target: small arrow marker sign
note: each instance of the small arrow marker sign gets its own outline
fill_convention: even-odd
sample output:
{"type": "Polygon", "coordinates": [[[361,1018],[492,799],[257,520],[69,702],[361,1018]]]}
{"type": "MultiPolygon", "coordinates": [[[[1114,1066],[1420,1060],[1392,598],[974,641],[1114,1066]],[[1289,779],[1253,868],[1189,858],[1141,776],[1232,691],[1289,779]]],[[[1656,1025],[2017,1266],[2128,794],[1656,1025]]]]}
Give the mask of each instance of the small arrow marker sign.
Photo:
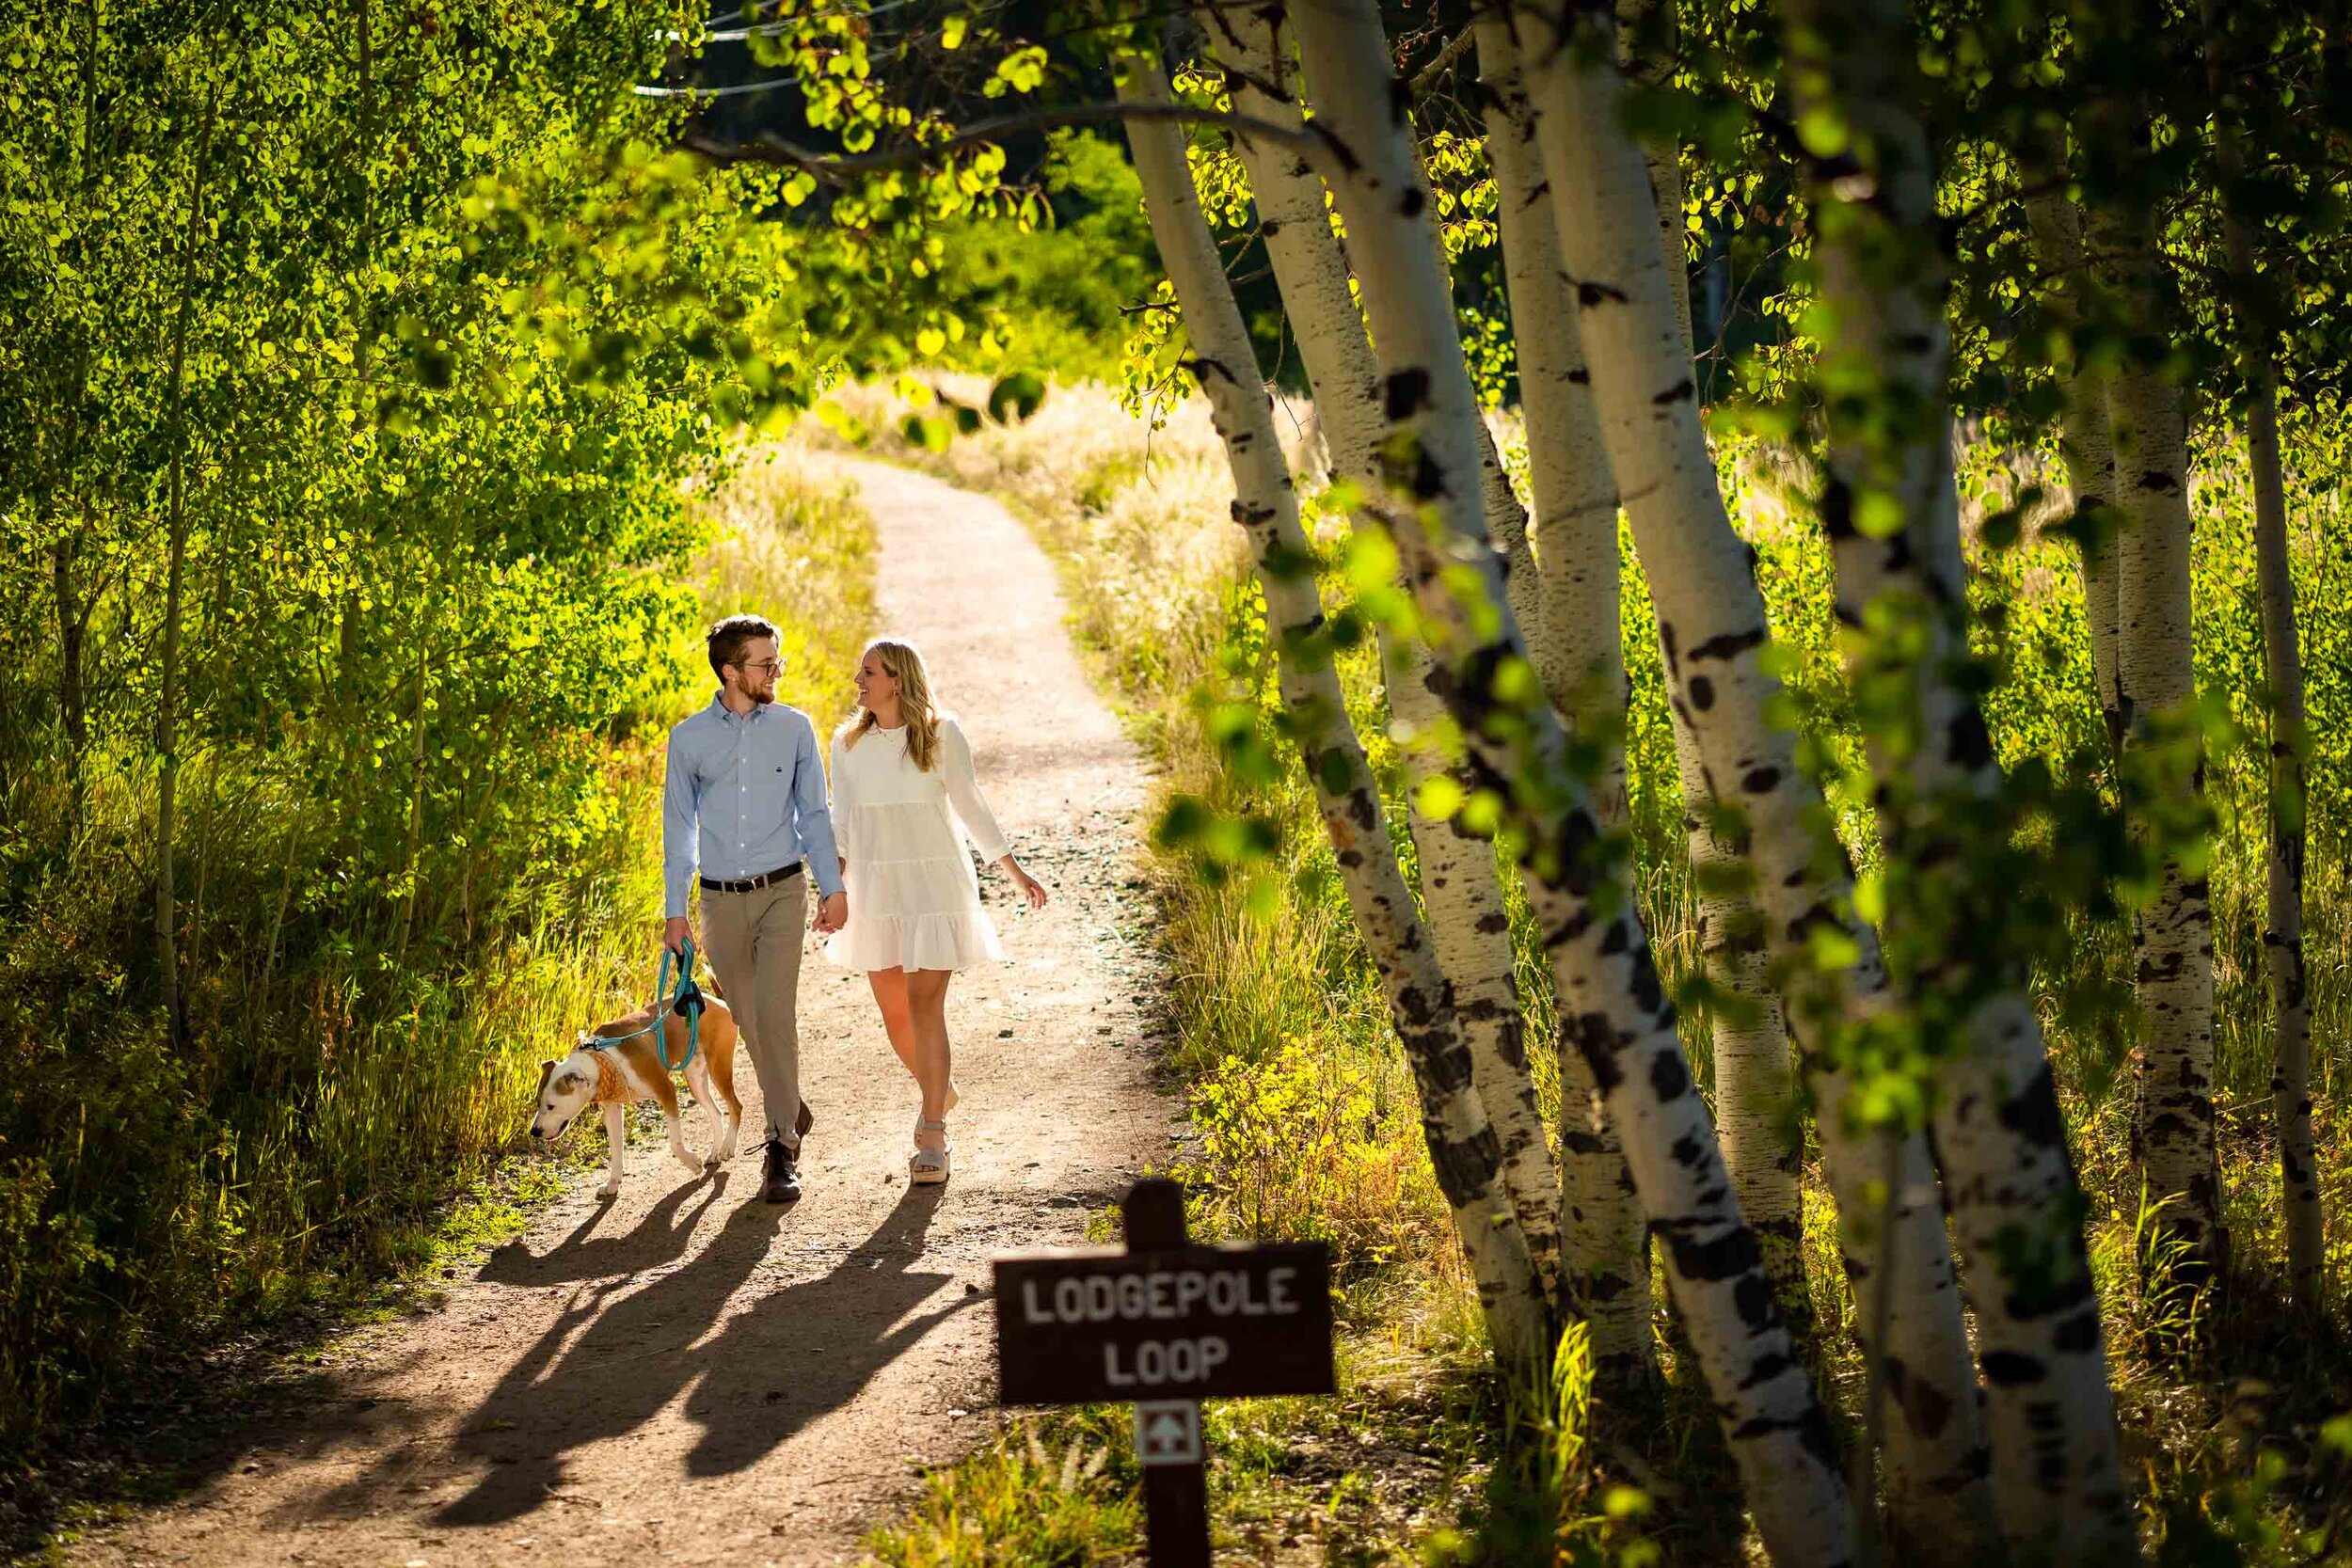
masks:
{"type": "Polygon", "coordinates": [[[1198,1465],[1202,1459],[1199,1402],[1190,1401],[1139,1402],[1135,1404],[1136,1455],[1140,1465],[1198,1465]]]}
{"type": "Polygon", "coordinates": [[[1175,1181],[1149,1177],[1135,1183],[1123,1203],[1127,1249],[999,1258],[994,1265],[1001,1403],[1011,1405],[1133,1401],[1136,1449],[1143,1474],[1150,1568],[1211,1568],[1211,1552],[1200,1398],[1333,1393],[1328,1252],[1317,1243],[1220,1247],[1193,1244],[1185,1234],[1183,1190],[1175,1181]]]}

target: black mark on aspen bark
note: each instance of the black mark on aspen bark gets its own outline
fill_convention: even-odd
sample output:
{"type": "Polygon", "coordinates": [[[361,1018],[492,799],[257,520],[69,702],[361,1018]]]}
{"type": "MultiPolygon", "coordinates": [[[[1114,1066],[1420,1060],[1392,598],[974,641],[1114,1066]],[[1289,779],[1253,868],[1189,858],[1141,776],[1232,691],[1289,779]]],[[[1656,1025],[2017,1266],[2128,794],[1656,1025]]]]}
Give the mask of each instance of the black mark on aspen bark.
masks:
{"type": "Polygon", "coordinates": [[[1392,122],[1401,125],[1407,121],[1411,105],[1411,87],[1409,83],[1400,76],[1392,74],[1388,85],[1389,109],[1392,122]]]}
{"type": "Polygon", "coordinates": [[[1399,422],[1410,419],[1428,404],[1431,388],[1431,376],[1425,369],[1416,367],[1394,372],[1388,377],[1385,386],[1385,416],[1390,422],[1399,422]]]}
{"type": "Polygon", "coordinates": [[[1693,646],[1687,655],[1692,662],[1730,659],[1762,644],[1766,641],[1767,630],[1759,626],[1745,631],[1722,634],[1693,646]]]}
{"type": "Polygon", "coordinates": [[[2058,1322],[2053,1329],[2052,1343],[2055,1349],[2071,1354],[2087,1354],[2096,1350],[2100,1341],[2100,1323],[2095,1307],[2087,1305],[2083,1309],[2058,1322]]]}
{"type": "Polygon", "coordinates": [[[1451,1204],[1458,1206],[1477,1198],[1493,1184],[1500,1164],[1499,1145],[1491,1130],[1484,1129],[1473,1138],[1449,1140],[1433,1128],[1427,1141],[1438,1186],[1451,1204]]]}
{"type": "Polygon", "coordinates": [[[1980,1357],[1980,1367],[1988,1382],[2005,1387],[2046,1381],[2047,1369],[2040,1358],[2016,1352],[1995,1349],[1984,1353],[1980,1357]]]}
{"type": "Polygon", "coordinates": [[[1674,386],[1655,395],[1652,400],[1654,406],[1668,406],[1691,400],[1695,394],[1694,382],[1686,376],[1674,386]]]}
{"type": "Polygon", "coordinates": [[[1889,1354],[1883,1359],[1882,1368],[1887,1389],[1912,1430],[1928,1436],[1938,1435],[1947,1425],[1956,1404],[1953,1399],[1929,1380],[1915,1376],[1901,1358],[1889,1354]]]}
{"type": "Polygon", "coordinates": [[[1664,1243],[1675,1272],[1686,1279],[1699,1284],[1740,1279],[1743,1288],[1750,1278],[1762,1297],[1752,1317],[1744,1291],[1736,1292],[1743,1319],[1756,1328],[1772,1322],[1773,1314],[1769,1289],[1760,1276],[1760,1254],[1752,1232],[1741,1226],[1705,1242],[1691,1236],[1678,1225],[1661,1228],[1657,1233],[1664,1243]]]}
{"type": "Polygon", "coordinates": [[[1688,697],[1692,707],[1703,712],[1712,709],[1715,700],[1715,688],[1711,679],[1705,676],[1693,676],[1688,684],[1688,697]]]}
{"type": "Polygon", "coordinates": [[[1689,1074],[1677,1053],[1666,1052],[1656,1056],[1651,1069],[1651,1085],[1656,1098],[1661,1103],[1674,1101],[1689,1091],[1690,1084],[1689,1074]]]}

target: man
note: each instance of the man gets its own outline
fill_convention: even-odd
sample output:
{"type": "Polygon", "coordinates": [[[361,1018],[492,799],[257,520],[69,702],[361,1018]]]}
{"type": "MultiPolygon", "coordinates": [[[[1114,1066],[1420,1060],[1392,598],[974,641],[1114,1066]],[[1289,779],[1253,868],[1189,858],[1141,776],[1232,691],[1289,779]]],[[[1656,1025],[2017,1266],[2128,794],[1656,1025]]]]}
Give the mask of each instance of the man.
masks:
{"type": "Polygon", "coordinates": [[[707,656],[721,686],[711,704],[673,728],[668,745],[663,817],[666,946],[678,953],[689,937],[689,886],[699,864],[705,946],[750,1054],[768,1111],[762,1196],[771,1204],[792,1204],[800,1196],[797,1152],[813,1117],[800,1096],[797,1025],[797,989],[810,875],[822,895],[814,925],[820,933],[839,929],[848,914],[817,735],[807,715],[774,701],[780,664],[777,629],[761,617],[738,614],[717,622],[707,634],[707,656]]]}

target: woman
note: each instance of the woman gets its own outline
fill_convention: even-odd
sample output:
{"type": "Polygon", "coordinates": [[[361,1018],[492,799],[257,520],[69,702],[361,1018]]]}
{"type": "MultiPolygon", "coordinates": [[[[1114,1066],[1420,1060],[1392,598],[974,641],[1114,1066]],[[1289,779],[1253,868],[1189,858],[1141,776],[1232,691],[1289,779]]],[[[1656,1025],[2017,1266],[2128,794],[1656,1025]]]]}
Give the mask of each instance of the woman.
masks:
{"type": "Polygon", "coordinates": [[[982,908],[964,838],[1011,878],[1032,909],[1044,907],[1047,892],[1020,866],[976,785],[968,743],[954,718],[936,712],[922,657],[910,644],[883,638],[867,645],[856,674],[858,707],[836,734],[832,748],[833,816],[849,897],[847,925],[827,942],[829,960],[866,974],[894,1049],[922,1091],[909,1180],[921,1185],[946,1182],[951,1164],[945,1117],[957,1101],[944,1006],[953,973],[1002,954],[994,928],[982,908]]]}

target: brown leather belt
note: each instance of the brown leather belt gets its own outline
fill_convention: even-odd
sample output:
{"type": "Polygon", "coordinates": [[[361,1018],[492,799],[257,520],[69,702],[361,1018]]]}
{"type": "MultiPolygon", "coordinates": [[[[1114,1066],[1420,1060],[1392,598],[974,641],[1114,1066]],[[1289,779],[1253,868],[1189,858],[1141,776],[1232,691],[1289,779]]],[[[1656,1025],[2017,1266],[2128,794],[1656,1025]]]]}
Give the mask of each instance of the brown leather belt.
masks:
{"type": "Polygon", "coordinates": [[[705,878],[698,879],[701,888],[708,892],[736,894],[755,891],[802,874],[804,863],[796,862],[787,865],[747,879],[732,880],[723,880],[705,878]]]}

